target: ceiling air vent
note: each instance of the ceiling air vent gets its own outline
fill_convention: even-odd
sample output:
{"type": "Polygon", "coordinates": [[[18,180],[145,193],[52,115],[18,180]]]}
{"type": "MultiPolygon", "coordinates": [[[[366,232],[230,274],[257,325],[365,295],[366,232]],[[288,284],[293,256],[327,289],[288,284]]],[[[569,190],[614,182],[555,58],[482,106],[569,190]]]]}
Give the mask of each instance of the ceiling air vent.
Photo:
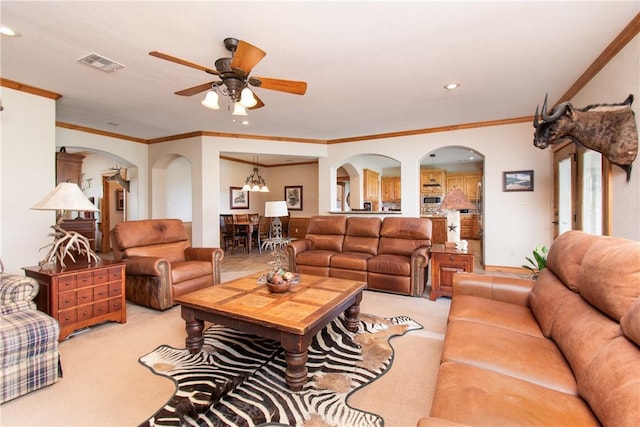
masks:
{"type": "Polygon", "coordinates": [[[91,53],[77,60],[80,61],[79,62],[101,70],[109,73],[124,68],[124,65],[107,58],[95,53],[91,53]]]}

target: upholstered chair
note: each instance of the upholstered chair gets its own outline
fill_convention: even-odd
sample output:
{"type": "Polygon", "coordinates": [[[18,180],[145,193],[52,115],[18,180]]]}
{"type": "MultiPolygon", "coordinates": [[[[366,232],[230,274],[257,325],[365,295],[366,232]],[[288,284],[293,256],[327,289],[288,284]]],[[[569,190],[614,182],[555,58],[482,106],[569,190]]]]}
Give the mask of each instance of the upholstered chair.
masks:
{"type": "Polygon", "coordinates": [[[12,274],[0,273],[0,404],[57,382],[59,373],[59,357],[58,344],[60,328],[56,319],[36,309],[34,300],[39,290],[39,283],[33,278],[12,274]]]}
{"type": "Polygon", "coordinates": [[[124,260],[126,264],[126,298],[131,302],[160,310],[164,310],[175,305],[174,298],[200,289],[220,283],[220,265],[225,253],[219,248],[196,248],[190,247],[189,239],[182,221],[178,219],[154,219],[150,220],[129,221],[116,224],[111,233],[113,254],[116,260],[124,260]]]}

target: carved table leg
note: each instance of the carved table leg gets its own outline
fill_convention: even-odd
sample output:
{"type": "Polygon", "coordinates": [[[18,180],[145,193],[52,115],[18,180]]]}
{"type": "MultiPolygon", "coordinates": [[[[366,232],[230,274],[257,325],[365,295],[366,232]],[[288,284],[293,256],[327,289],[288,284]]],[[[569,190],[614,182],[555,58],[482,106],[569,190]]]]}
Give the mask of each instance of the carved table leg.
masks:
{"type": "Polygon", "coordinates": [[[308,357],[308,353],[306,349],[302,352],[293,352],[285,350],[285,358],[287,366],[285,375],[287,384],[292,391],[300,391],[307,380],[308,368],[307,370],[306,364],[308,357]]]}
{"type": "Polygon", "coordinates": [[[356,300],[353,305],[350,306],[345,312],[345,327],[350,331],[355,333],[358,329],[358,316],[360,312],[360,302],[362,298],[361,292],[356,298],[356,300]]]}
{"type": "Polygon", "coordinates": [[[204,339],[202,333],[204,329],[204,321],[196,319],[194,311],[185,307],[182,307],[182,316],[186,323],[186,328],[187,336],[185,340],[187,348],[191,354],[194,354],[200,352],[204,343],[204,339]]]}

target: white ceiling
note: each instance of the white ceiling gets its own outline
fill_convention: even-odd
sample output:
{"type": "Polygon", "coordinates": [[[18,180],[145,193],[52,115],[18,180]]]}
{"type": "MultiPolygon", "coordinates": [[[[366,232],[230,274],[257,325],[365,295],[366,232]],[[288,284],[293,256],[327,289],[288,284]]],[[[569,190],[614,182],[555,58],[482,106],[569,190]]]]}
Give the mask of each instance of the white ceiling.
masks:
{"type": "Polygon", "coordinates": [[[149,140],[198,130],[327,140],[527,116],[531,116],[548,91],[551,101],[559,99],[640,10],[640,1],[345,1],[213,1],[201,2],[163,1],[0,1],[1,22],[23,34],[16,38],[1,37],[1,77],[61,94],[56,111],[58,121],[149,140]],[[266,106],[248,113],[249,125],[235,123],[229,111],[211,111],[200,104],[204,94],[184,98],[172,92],[217,79],[204,72],[149,56],[148,51],[159,50],[214,69],[214,60],[229,55],[222,42],[225,37],[241,38],[267,51],[266,57],[254,67],[252,75],[306,81],[309,87],[304,97],[259,88],[254,89],[266,106]],[[76,61],[92,51],[125,65],[124,69],[108,74],[76,61]],[[446,91],[442,86],[453,81],[463,84],[458,90],[446,91]]]}

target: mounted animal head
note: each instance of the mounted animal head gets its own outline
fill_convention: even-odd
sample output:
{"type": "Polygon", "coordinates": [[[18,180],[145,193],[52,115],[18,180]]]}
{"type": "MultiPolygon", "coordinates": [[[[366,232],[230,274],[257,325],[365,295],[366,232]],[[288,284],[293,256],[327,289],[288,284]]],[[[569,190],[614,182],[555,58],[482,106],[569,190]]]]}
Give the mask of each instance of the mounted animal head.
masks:
{"type": "Polygon", "coordinates": [[[564,102],[556,106],[551,112],[547,114],[547,97],[545,97],[540,118],[543,122],[539,121],[538,106],[533,120],[534,130],[534,145],[540,149],[544,149],[559,142],[566,137],[585,147],[603,154],[609,161],[625,170],[629,182],[632,163],[636,159],[638,148],[638,137],[634,113],[631,109],[634,95],[630,95],[624,102],[616,104],[599,104],[591,105],[581,109],[576,109],[568,102],[564,102]]]}

